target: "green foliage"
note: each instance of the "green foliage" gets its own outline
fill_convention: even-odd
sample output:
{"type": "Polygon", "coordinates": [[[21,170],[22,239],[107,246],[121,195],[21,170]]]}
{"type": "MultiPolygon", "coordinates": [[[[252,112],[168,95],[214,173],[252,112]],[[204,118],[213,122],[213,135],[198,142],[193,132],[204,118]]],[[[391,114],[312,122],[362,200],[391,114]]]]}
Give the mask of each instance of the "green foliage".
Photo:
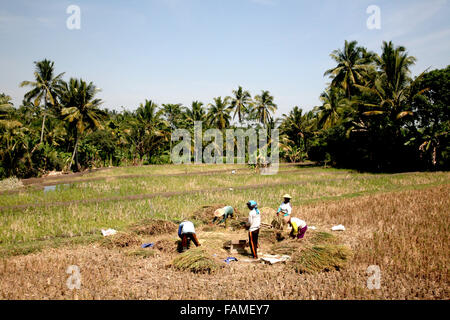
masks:
{"type": "Polygon", "coordinates": [[[201,101],[194,101],[189,108],[179,104],[164,104],[160,106],[150,100],[145,100],[135,111],[99,109],[102,101],[96,97],[98,90],[94,83],[72,78],[67,83],[62,79],[63,73],[55,75],[53,62],[46,59],[35,63],[34,81],[24,81],[19,85],[30,87],[21,105],[15,107],[7,94],[0,93],[0,178],[15,176],[19,178],[39,176],[53,170],[63,171],[78,170],[95,167],[170,163],[171,133],[176,128],[187,128],[192,134],[194,121],[203,121],[203,131],[213,127],[222,130],[235,127],[232,121],[237,119],[240,128],[280,128],[280,157],[286,161],[295,162],[310,160],[329,165],[373,171],[432,170],[448,169],[450,149],[448,135],[449,127],[450,67],[440,70],[427,71],[412,80],[409,68],[417,61],[401,46],[396,46],[391,42],[383,42],[380,55],[359,46],[356,41],[345,41],[344,47],[330,53],[337,66],[324,72],[332,81],[320,96],[322,104],[307,112],[296,106],[280,119],[273,118],[278,105],[268,90],[254,97],[240,86],[232,92],[232,97],[216,97],[206,108],[201,101]]]}

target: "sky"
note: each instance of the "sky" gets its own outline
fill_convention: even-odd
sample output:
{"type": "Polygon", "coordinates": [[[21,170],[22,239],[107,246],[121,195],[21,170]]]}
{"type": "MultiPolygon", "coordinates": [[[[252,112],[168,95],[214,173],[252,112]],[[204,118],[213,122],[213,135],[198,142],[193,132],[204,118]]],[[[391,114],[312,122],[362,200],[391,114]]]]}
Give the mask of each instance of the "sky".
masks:
{"type": "Polygon", "coordinates": [[[0,0],[0,91],[12,97],[14,105],[20,105],[27,88],[20,88],[19,83],[24,80],[33,80],[34,62],[46,58],[54,61],[56,74],[65,72],[64,80],[74,77],[93,82],[101,90],[98,94],[105,108],[134,110],[147,98],[159,103],[181,103],[188,106],[196,99],[207,105],[214,97],[230,95],[240,85],[254,96],[264,90],[269,90],[278,106],[277,117],[297,106],[309,110],[320,103],[319,96],[330,80],[322,74],[336,65],[329,55],[333,50],[342,48],[345,40],[353,40],[379,54],[383,40],[406,47],[409,54],[418,58],[412,70],[414,77],[426,69],[443,68],[450,64],[450,6],[448,0],[351,0],[309,0],[131,0],[127,1],[99,0],[79,1],[51,0],[0,0]],[[80,7],[80,29],[69,29],[66,25],[72,14],[66,10],[71,4],[80,7]],[[380,9],[380,29],[369,29],[366,22],[374,12],[367,12],[367,8],[374,5],[380,9]]]}

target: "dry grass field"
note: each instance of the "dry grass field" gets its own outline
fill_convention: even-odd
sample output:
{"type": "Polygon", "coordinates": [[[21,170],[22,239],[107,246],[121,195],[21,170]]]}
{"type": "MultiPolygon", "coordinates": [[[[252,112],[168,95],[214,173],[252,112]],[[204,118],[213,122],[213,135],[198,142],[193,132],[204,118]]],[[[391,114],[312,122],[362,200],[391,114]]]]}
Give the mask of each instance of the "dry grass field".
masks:
{"type": "MultiPolygon", "coordinates": [[[[143,200],[126,200],[110,203],[82,204],[24,209],[6,209],[1,211],[0,274],[0,299],[284,299],[449,299],[450,231],[450,186],[448,173],[424,173],[367,177],[358,173],[335,170],[299,168],[298,177],[308,175],[307,184],[292,184],[296,173],[289,173],[289,178],[281,175],[279,179],[287,179],[286,187],[282,185],[263,187],[257,190],[235,190],[233,194],[222,192],[206,192],[194,195],[180,195],[143,200]],[[202,223],[201,206],[226,203],[236,207],[241,218],[246,216],[245,201],[254,197],[262,206],[276,208],[283,192],[293,193],[293,214],[303,219],[317,230],[308,230],[304,239],[278,242],[269,236],[261,235],[260,253],[273,253],[276,246],[285,245],[292,249],[292,258],[305,252],[322,232],[332,233],[334,242],[351,250],[352,256],[337,270],[298,273],[294,261],[278,264],[251,263],[249,257],[243,254],[231,254],[222,248],[225,241],[247,239],[246,230],[237,228],[227,229],[202,223]],[[196,273],[175,268],[172,261],[181,254],[176,252],[177,231],[174,221],[197,214],[197,233],[203,249],[219,267],[213,273],[196,273]],[[81,276],[81,289],[70,290],[66,283],[69,276],[66,272],[69,265],[78,265],[81,276]],[[369,265],[378,265],[381,271],[381,289],[368,289],[369,265]],[[100,226],[112,227],[120,231],[119,235],[104,239],[99,233],[100,226]],[[150,216],[138,212],[148,210],[149,201],[158,213],[150,216]],[[42,237],[40,230],[50,231],[49,223],[56,230],[51,237],[42,237]],[[342,223],[347,229],[341,232],[330,231],[331,226],[342,223]],[[330,182],[315,182],[315,174],[325,174],[330,182]],[[155,242],[155,248],[140,249],[140,243],[155,242]],[[336,174],[353,177],[350,181],[334,180],[336,174]],[[234,255],[239,261],[226,264],[223,259],[234,255]],[[164,219],[150,227],[146,226],[153,219],[164,219]],[[14,238],[14,228],[22,235],[20,239],[14,238]]],[[[212,176],[203,181],[197,179],[197,187],[208,188],[212,176]]],[[[190,180],[185,177],[184,188],[189,190],[190,180]]],[[[272,217],[264,216],[264,221],[270,221],[272,217]]]]}

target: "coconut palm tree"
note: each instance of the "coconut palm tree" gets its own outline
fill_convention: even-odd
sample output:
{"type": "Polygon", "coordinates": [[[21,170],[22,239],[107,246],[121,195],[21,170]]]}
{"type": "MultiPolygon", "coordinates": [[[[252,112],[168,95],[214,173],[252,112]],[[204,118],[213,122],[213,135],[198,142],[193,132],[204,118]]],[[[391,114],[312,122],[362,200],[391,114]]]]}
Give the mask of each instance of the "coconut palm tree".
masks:
{"type": "Polygon", "coordinates": [[[274,102],[274,97],[270,95],[269,91],[262,90],[261,95],[255,96],[255,104],[254,109],[255,115],[261,124],[266,125],[269,123],[272,118],[272,114],[277,110],[277,106],[274,102]]]}
{"type": "MultiPolygon", "coordinates": [[[[308,149],[308,142],[309,138],[313,135],[315,128],[314,115],[312,111],[303,114],[303,110],[296,105],[289,113],[288,115],[283,114],[283,119],[280,128],[281,135],[283,136],[284,145],[291,144],[295,145],[303,152],[307,153],[308,149]]],[[[287,150],[288,148],[284,148],[287,150]]]]}
{"type": "Polygon", "coordinates": [[[150,100],[145,100],[145,102],[140,104],[139,108],[135,111],[135,120],[133,127],[132,138],[136,145],[136,149],[141,160],[146,153],[150,160],[152,150],[157,149],[161,144],[169,139],[170,132],[169,128],[171,123],[163,119],[164,111],[163,109],[159,109],[158,105],[150,100]]]}
{"type": "Polygon", "coordinates": [[[354,92],[355,84],[362,84],[365,76],[373,67],[373,58],[374,54],[361,47],[358,47],[356,41],[348,42],[346,39],[343,50],[342,49],[334,50],[330,55],[338,64],[334,68],[327,70],[323,75],[332,78],[331,86],[338,87],[342,87],[346,93],[346,97],[350,99],[354,92]]]}
{"type": "Polygon", "coordinates": [[[24,141],[28,132],[28,128],[25,128],[21,122],[17,121],[13,114],[14,109],[11,102],[11,97],[2,93],[0,96],[0,160],[1,167],[5,170],[7,176],[13,175],[18,163],[23,157],[25,153],[24,149],[24,141]]]}
{"type": "Polygon", "coordinates": [[[56,92],[61,82],[61,79],[64,74],[64,72],[54,76],[54,62],[45,59],[38,62],[34,62],[35,68],[34,77],[35,75],[35,81],[23,81],[20,85],[21,87],[28,86],[34,88],[25,94],[24,99],[29,102],[34,98],[34,105],[39,106],[44,99],[43,109],[44,109],[40,141],[42,144],[44,135],[45,123],[47,112],[50,106],[55,108],[57,104],[56,97],[56,92]]]}
{"type": "Polygon", "coordinates": [[[185,107],[184,110],[185,111],[183,115],[184,119],[187,123],[192,124],[196,121],[201,121],[205,120],[206,115],[205,111],[203,107],[203,103],[198,101],[193,101],[190,108],[185,107]]]}
{"type": "Polygon", "coordinates": [[[229,103],[230,97],[226,96],[223,100],[221,96],[214,98],[214,103],[210,103],[208,111],[206,118],[207,124],[212,127],[215,127],[221,130],[227,128],[230,124],[231,117],[229,112],[229,103]]]}
{"type": "Polygon", "coordinates": [[[1,95],[0,93],[0,120],[7,117],[7,116],[12,110],[12,108],[11,97],[6,95],[2,93],[1,95]]]}
{"type": "Polygon", "coordinates": [[[361,91],[369,95],[369,101],[363,101],[363,105],[371,110],[362,113],[367,116],[387,115],[390,120],[394,122],[404,117],[412,114],[411,107],[412,99],[416,96],[421,94],[425,91],[415,91],[415,83],[421,79],[422,74],[413,81],[410,77],[410,72],[409,68],[415,63],[416,58],[408,55],[405,48],[401,46],[395,48],[392,42],[383,42],[382,52],[381,56],[376,56],[376,63],[379,71],[375,80],[369,85],[356,85],[361,91]]]}
{"type": "Polygon", "coordinates": [[[72,157],[69,166],[70,169],[75,158],[77,168],[79,171],[80,167],[76,156],[78,149],[79,141],[85,131],[102,128],[101,120],[105,118],[107,114],[98,108],[102,102],[101,99],[96,99],[94,95],[99,91],[92,82],[88,84],[81,79],[77,79],[71,78],[69,83],[63,82],[61,84],[61,102],[63,107],[61,113],[65,117],[64,120],[68,122],[75,137],[75,142],[72,157]]]}
{"type": "Polygon", "coordinates": [[[162,104],[163,115],[170,125],[171,129],[175,129],[178,126],[181,119],[182,109],[182,104],[162,104]]]}
{"type": "Polygon", "coordinates": [[[231,100],[229,109],[234,111],[233,119],[235,119],[237,113],[239,122],[242,123],[243,114],[244,115],[248,112],[248,108],[249,104],[251,101],[251,96],[249,92],[248,91],[244,91],[242,87],[240,85],[237,90],[233,90],[234,97],[231,100]]]}
{"type": "Polygon", "coordinates": [[[322,102],[321,106],[317,107],[318,115],[318,124],[319,128],[328,129],[332,127],[338,123],[344,112],[345,108],[349,106],[350,104],[349,100],[345,97],[342,89],[341,88],[330,86],[326,91],[321,94],[320,99],[322,102]]]}

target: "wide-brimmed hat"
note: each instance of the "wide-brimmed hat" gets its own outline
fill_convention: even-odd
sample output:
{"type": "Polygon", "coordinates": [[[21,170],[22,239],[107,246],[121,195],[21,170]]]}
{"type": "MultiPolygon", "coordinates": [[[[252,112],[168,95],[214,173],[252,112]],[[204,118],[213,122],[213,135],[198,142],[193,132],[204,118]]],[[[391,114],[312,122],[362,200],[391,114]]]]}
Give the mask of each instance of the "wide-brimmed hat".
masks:
{"type": "Polygon", "coordinates": [[[224,208],[220,208],[216,210],[215,209],[214,216],[216,217],[220,217],[224,215],[225,214],[225,210],[224,208]]]}
{"type": "Polygon", "coordinates": [[[283,198],[286,198],[291,199],[291,196],[289,194],[285,194],[284,193],[283,198]]]}

